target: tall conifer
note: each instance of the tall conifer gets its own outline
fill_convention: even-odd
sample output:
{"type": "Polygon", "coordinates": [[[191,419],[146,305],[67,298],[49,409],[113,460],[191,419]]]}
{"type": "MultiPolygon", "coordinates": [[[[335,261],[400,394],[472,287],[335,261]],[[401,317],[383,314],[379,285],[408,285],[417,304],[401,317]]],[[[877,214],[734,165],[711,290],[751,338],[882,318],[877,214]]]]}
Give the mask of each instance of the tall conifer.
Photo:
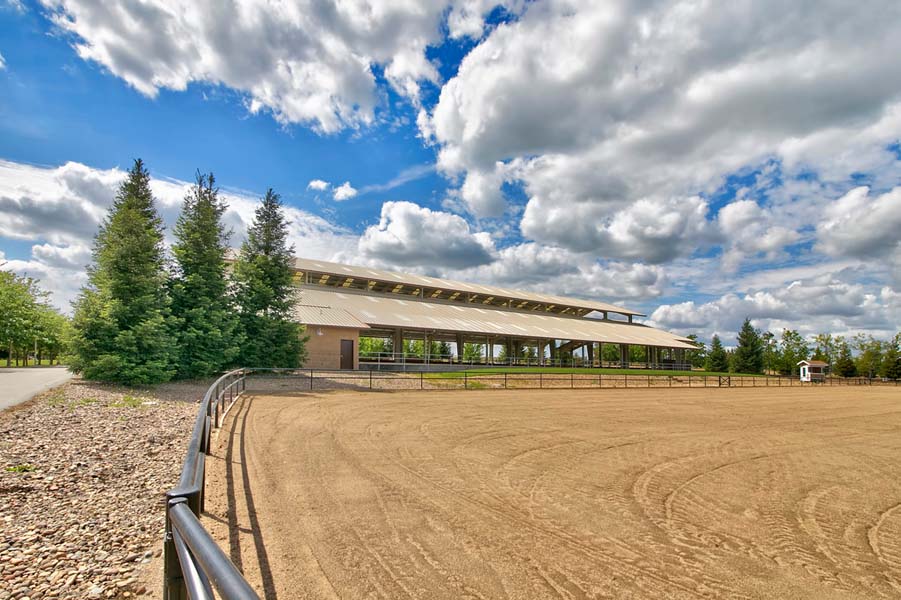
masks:
{"type": "Polygon", "coordinates": [[[288,244],[288,228],[279,195],[269,189],[258,208],[234,268],[234,277],[240,322],[244,337],[240,357],[241,365],[251,367],[298,367],[305,359],[303,329],[293,318],[293,306],[295,299],[292,265],[293,247],[288,244]]]}
{"type": "Polygon", "coordinates": [[[729,371],[729,363],[727,354],[718,336],[714,335],[712,339],[710,352],[707,355],[706,370],[712,372],[724,373],[729,371]]]}
{"type": "Polygon", "coordinates": [[[762,373],[764,364],[764,344],[759,333],[752,325],[749,318],[746,318],[738,335],[738,343],[735,350],[734,361],[734,371],[738,373],[762,373]]]}
{"type": "Polygon", "coordinates": [[[149,174],[139,158],[120,187],[114,202],[95,239],[92,265],[89,269],[89,282],[76,301],[73,324],[75,330],[70,367],[87,378],[130,384],[146,384],[167,381],[174,375],[177,350],[172,329],[164,254],[162,222],[154,206],[149,174]]]}
{"type": "Polygon", "coordinates": [[[208,377],[234,364],[237,358],[241,341],[237,335],[237,319],[230,301],[226,276],[226,257],[230,232],[225,229],[222,218],[227,206],[220,200],[213,173],[206,175],[198,173],[194,184],[184,199],[182,210],[174,229],[176,241],[172,248],[177,270],[172,281],[172,307],[174,316],[178,319],[178,333],[179,349],[178,376],[182,378],[208,377]]]}

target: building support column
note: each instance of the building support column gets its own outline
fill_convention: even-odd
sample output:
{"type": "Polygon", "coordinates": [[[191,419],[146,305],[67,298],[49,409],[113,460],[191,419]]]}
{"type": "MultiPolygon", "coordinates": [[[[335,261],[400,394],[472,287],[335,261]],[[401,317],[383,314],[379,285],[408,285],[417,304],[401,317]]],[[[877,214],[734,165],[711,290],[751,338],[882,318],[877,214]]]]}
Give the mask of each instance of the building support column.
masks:
{"type": "Polygon", "coordinates": [[[590,341],[587,345],[588,353],[588,358],[589,366],[594,366],[594,343],[590,341]]]}
{"type": "Polygon", "coordinates": [[[629,364],[629,356],[630,356],[628,344],[620,344],[620,363],[622,368],[628,368],[629,364]]]}
{"type": "Polygon", "coordinates": [[[456,333],[457,358],[457,362],[462,364],[463,356],[463,347],[464,349],[463,334],[461,333],[456,333]]]}
{"type": "Polygon", "coordinates": [[[489,365],[493,365],[494,361],[494,340],[490,336],[487,340],[487,344],[486,359],[489,365]]]}
{"type": "Polygon", "coordinates": [[[403,332],[401,328],[397,328],[399,329],[395,329],[392,343],[394,359],[396,360],[402,355],[403,351],[403,332]]]}

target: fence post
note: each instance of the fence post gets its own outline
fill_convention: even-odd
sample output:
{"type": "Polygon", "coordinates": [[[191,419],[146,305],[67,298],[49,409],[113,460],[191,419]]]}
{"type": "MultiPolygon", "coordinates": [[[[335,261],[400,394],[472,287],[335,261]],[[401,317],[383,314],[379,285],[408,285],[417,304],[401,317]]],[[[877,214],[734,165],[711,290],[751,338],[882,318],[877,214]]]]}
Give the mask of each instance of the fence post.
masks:
{"type": "Polygon", "coordinates": [[[507,389],[507,373],[505,370],[504,375],[504,389],[507,389]]]}
{"type": "Polygon", "coordinates": [[[422,370],[420,373],[420,388],[422,391],[424,384],[424,373],[422,370]]]}
{"type": "Polygon", "coordinates": [[[371,368],[369,371],[369,389],[372,390],[373,373],[371,368]]]}
{"type": "Polygon", "coordinates": [[[309,373],[310,379],[310,390],[314,389],[313,388],[313,371],[314,370],[310,369],[310,375],[309,373]]]}
{"type": "Polygon", "coordinates": [[[169,514],[170,509],[175,503],[185,502],[185,498],[167,498],[165,521],[164,556],[164,600],[189,600],[183,574],[176,550],[171,521],[169,514]]]}
{"type": "Polygon", "coordinates": [[[468,376],[466,371],[464,369],[464,389],[468,389],[468,376]]]}
{"type": "Polygon", "coordinates": [[[539,372],[539,389],[543,389],[543,373],[539,372]]]}
{"type": "Polygon", "coordinates": [[[627,372],[624,376],[624,387],[627,388],[628,388],[628,376],[627,372]]]}
{"type": "Polygon", "coordinates": [[[571,389],[575,388],[574,387],[574,375],[575,374],[571,373],[571,389]]]}

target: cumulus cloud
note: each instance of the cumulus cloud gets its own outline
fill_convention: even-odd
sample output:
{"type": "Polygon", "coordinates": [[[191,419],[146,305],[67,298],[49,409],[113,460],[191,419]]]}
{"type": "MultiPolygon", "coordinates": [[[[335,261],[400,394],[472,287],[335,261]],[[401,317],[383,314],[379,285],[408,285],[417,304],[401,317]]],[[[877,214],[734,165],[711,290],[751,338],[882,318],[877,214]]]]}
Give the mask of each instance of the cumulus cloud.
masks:
{"type": "Polygon", "coordinates": [[[686,334],[697,333],[704,339],[710,339],[715,333],[729,340],[733,339],[745,318],[751,318],[755,326],[774,331],[780,331],[785,328],[796,329],[805,335],[826,332],[843,335],[865,332],[886,338],[896,333],[901,317],[901,304],[898,293],[886,286],[870,286],[854,281],[860,277],[852,268],[794,281],[787,284],[750,291],[744,294],[727,293],[711,301],[700,303],[689,301],[659,306],[650,317],[651,324],[686,334]]]}
{"type": "Polygon", "coordinates": [[[349,181],[346,181],[342,184],[334,189],[333,196],[336,201],[343,201],[355,197],[358,193],[358,191],[350,185],[349,181]]]}
{"type": "Polygon", "coordinates": [[[801,235],[798,231],[774,223],[775,219],[771,212],[760,207],[754,200],[737,200],[722,208],[717,217],[717,221],[725,250],[721,263],[727,271],[734,271],[749,255],[771,261],[783,256],[785,247],[801,239],[801,235]]]}
{"type": "MultiPolygon", "coordinates": [[[[73,161],[59,167],[41,167],[0,160],[0,237],[34,242],[29,259],[8,260],[7,268],[40,278],[44,287],[53,293],[53,302],[64,310],[86,280],[85,268],[90,262],[90,248],[95,234],[116,194],[117,188],[126,175],[122,169],[96,169],[73,161]]],[[[320,217],[287,205],[284,211],[289,221],[289,239],[302,256],[332,259],[356,244],[357,237],[347,230],[332,224],[320,217]]],[[[153,178],[150,184],[166,228],[167,242],[172,243],[171,232],[190,183],[171,179],[153,178]]],[[[220,194],[229,207],[222,219],[233,232],[232,244],[236,246],[242,243],[246,229],[253,219],[258,198],[224,191],[220,194]]]]}
{"type": "Polygon", "coordinates": [[[818,246],[826,253],[837,256],[852,256],[860,258],[881,258],[889,256],[898,256],[898,252],[901,247],[901,187],[897,187],[883,194],[872,196],[868,187],[857,187],[825,208],[823,220],[817,225],[818,246]]]}
{"type": "MultiPolygon", "coordinates": [[[[901,136],[901,78],[895,56],[901,55],[901,4],[885,1],[865,12],[837,2],[816,6],[765,1],[751,4],[663,2],[632,3],[550,0],[528,5],[520,19],[498,26],[463,60],[455,77],[446,83],[422,133],[433,138],[440,150],[438,165],[448,175],[474,177],[466,206],[476,216],[501,213],[500,180],[485,181],[502,161],[507,181],[520,182],[529,200],[521,222],[523,233],[538,241],[605,256],[632,258],[631,248],[647,249],[654,262],[686,254],[694,241],[702,245],[719,232],[712,216],[679,207],[682,203],[698,209],[696,196],[715,191],[730,174],[778,160],[787,180],[814,172],[826,181],[847,181],[861,171],[883,179],[885,170],[897,174],[897,158],[885,149],[901,136]],[[707,225],[691,223],[688,217],[706,219],[712,231],[701,232],[707,225]],[[643,202],[640,216],[633,208],[643,202]]],[[[776,255],[783,246],[795,243],[809,213],[763,213],[758,218],[773,221],[724,244],[729,269],[745,260],[776,255]]],[[[751,212],[751,205],[739,205],[724,214],[721,225],[751,212]]]]}
{"type": "Polygon", "coordinates": [[[6,63],[4,58],[2,54],[0,54],[0,70],[2,70],[6,69],[6,63]]]}
{"type": "Polygon", "coordinates": [[[281,123],[304,123],[324,133],[373,123],[380,96],[374,71],[380,68],[393,88],[418,104],[420,81],[439,83],[438,70],[425,55],[426,47],[440,43],[446,15],[451,14],[450,28],[458,36],[481,35],[484,16],[498,3],[471,1],[367,0],[333,3],[304,0],[297,2],[270,2],[251,0],[239,3],[174,0],[135,3],[125,0],[113,0],[99,4],[88,0],[41,0],[57,26],[72,36],[72,45],[83,59],[96,62],[145,95],[155,97],[161,88],[181,91],[194,82],[228,86],[246,95],[250,112],[269,110],[281,123]]]}
{"type": "Polygon", "coordinates": [[[329,187],[329,183],[323,180],[319,179],[313,179],[307,184],[307,189],[311,189],[319,191],[324,191],[329,187]]]}
{"type": "Polygon", "coordinates": [[[668,282],[664,269],[655,265],[636,264],[614,261],[600,262],[587,255],[574,253],[559,247],[543,245],[529,242],[506,247],[498,251],[496,260],[490,264],[462,272],[449,272],[449,276],[509,287],[530,289],[547,293],[606,300],[631,305],[661,295],[668,282]]]}
{"type": "Polygon", "coordinates": [[[366,257],[394,265],[439,268],[443,267],[460,269],[490,263],[495,252],[493,241],[488,233],[472,231],[468,223],[460,216],[427,208],[408,202],[386,202],[382,206],[379,224],[367,227],[359,241],[359,252],[366,257]]]}

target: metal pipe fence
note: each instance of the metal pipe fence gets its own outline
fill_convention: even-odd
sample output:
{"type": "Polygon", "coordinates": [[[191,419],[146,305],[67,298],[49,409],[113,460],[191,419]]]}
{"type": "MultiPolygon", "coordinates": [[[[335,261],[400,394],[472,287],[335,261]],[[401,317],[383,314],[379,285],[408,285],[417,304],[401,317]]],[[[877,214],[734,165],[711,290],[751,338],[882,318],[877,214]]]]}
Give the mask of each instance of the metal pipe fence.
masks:
{"type": "Polygon", "coordinates": [[[424,371],[410,372],[376,370],[281,369],[277,370],[254,370],[249,377],[253,391],[309,391],[339,389],[374,390],[407,390],[412,389],[433,390],[472,389],[571,389],[656,388],[735,388],[784,387],[797,388],[847,386],[900,385],[898,380],[884,381],[862,377],[852,378],[827,378],[821,381],[803,382],[796,378],[785,376],[735,376],[729,375],[643,374],[639,371],[627,374],[585,373],[575,371],[569,373],[506,371],[475,373],[464,371],[424,371]]]}
{"type": "Polygon", "coordinates": [[[247,369],[237,369],[224,375],[211,385],[202,399],[189,442],[178,485],[166,494],[166,533],[164,541],[164,600],[211,600],[216,597],[226,600],[258,600],[258,596],[231,561],[201,524],[199,518],[204,506],[205,458],[210,452],[212,428],[221,426],[221,420],[234,403],[246,389],[247,369]]]}

